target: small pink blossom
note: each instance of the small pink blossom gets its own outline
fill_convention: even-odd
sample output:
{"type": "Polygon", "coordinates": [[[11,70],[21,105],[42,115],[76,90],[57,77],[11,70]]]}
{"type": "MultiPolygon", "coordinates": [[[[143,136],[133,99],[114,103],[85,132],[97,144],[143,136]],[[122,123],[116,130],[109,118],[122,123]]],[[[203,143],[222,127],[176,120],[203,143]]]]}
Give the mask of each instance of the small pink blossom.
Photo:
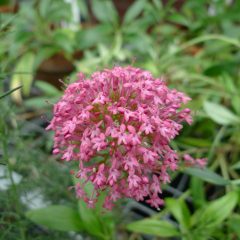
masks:
{"type": "Polygon", "coordinates": [[[127,138],[128,140],[128,134],[126,134],[126,126],[123,124],[121,124],[119,132],[116,134],[116,138],[118,138],[118,145],[121,145],[121,143],[126,144],[128,143],[127,138]]]}
{"type": "Polygon", "coordinates": [[[202,168],[204,168],[207,164],[207,159],[205,158],[198,158],[194,159],[193,157],[188,154],[184,154],[183,159],[185,161],[185,165],[188,166],[196,166],[202,168]]]}
{"type": "Polygon", "coordinates": [[[196,159],[197,166],[202,167],[202,168],[206,166],[207,164],[207,158],[203,158],[199,159],[196,159]]]}
{"type": "MultiPolygon", "coordinates": [[[[132,198],[138,201],[146,200],[152,206],[158,208],[163,204],[163,200],[158,196],[161,192],[161,185],[170,182],[169,172],[177,170],[178,164],[178,156],[170,146],[170,141],[178,135],[182,127],[183,122],[191,123],[192,121],[189,108],[181,108],[183,104],[190,100],[185,94],[168,88],[162,79],[156,79],[148,72],[134,67],[115,67],[111,69],[107,69],[101,72],[95,72],[88,80],[81,72],[78,76],[78,80],[67,87],[64,94],[53,110],[54,116],[47,129],[55,131],[53,154],[62,154],[62,159],[66,161],[78,161],[79,169],[75,176],[80,179],[75,188],[77,197],[83,199],[90,207],[94,207],[100,192],[104,190],[107,194],[103,206],[108,209],[112,208],[116,200],[125,197],[132,198]],[[93,186],[93,191],[90,196],[85,191],[85,185],[90,182],[93,186]],[[94,157],[98,157],[102,160],[94,161],[94,157]]],[[[196,163],[202,167],[205,163],[202,159],[197,159],[196,163]]],[[[187,156],[186,161],[190,162],[193,160],[187,156]]]]}

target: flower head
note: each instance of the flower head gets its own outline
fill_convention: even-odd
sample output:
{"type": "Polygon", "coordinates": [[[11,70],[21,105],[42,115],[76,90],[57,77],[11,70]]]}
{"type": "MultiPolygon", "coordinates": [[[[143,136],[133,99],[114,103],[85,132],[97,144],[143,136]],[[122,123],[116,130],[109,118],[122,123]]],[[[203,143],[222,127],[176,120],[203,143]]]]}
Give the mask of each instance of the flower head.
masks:
{"type": "Polygon", "coordinates": [[[134,67],[116,67],[95,73],[86,80],[83,74],[79,74],[77,81],[69,85],[60,101],[54,107],[54,116],[48,128],[55,131],[53,152],[62,155],[62,159],[66,161],[76,161],[80,164],[76,176],[82,180],[76,187],[77,196],[85,200],[89,206],[93,206],[102,190],[106,190],[108,194],[104,203],[104,207],[111,209],[114,202],[123,197],[133,198],[139,201],[148,198],[148,203],[157,208],[164,202],[158,197],[161,192],[161,184],[169,181],[169,171],[175,171],[178,165],[178,156],[169,145],[170,141],[176,137],[182,127],[182,122],[191,122],[190,109],[180,109],[181,105],[190,99],[181,92],[169,89],[163,80],[154,78],[149,72],[134,67]],[[92,183],[94,189],[92,195],[88,196],[83,189],[87,182],[92,183]],[[94,160],[97,156],[99,160],[94,160]]]}

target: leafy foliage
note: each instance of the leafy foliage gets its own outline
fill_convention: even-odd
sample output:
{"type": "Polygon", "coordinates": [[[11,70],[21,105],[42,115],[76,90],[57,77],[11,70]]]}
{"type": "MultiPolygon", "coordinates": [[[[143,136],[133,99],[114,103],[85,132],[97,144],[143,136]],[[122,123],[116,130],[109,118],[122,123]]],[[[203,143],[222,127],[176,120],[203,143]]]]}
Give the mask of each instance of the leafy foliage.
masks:
{"type": "MultiPolygon", "coordinates": [[[[8,190],[0,192],[0,239],[74,239],[75,235],[56,230],[75,230],[87,238],[90,234],[92,239],[116,239],[115,231],[124,235],[125,239],[142,239],[142,235],[150,235],[158,237],[204,240],[209,239],[240,239],[239,229],[240,219],[239,207],[240,111],[240,92],[239,66],[240,60],[239,1],[227,1],[187,0],[180,9],[174,7],[171,0],[165,6],[161,0],[136,0],[125,12],[125,16],[120,16],[116,1],[91,1],[89,6],[83,1],[77,1],[80,7],[81,23],[76,29],[71,27],[72,20],[71,5],[62,0],[42,0],[21,3],[18,14],[1,14],[0,29],[0,103],[1,107],[0,124],[0,167],[7,168],[10,176],[13,171],[23,176],[22,182],[17,185],[13,183],[8,190]],[[181,173],[173,176],[173,194],[166,200],[164,209],[149,218],[136,221],[131,214],[120,215],[120,210],[116,215],[108,214],[102,215],[101,209],[87,209],[83,201],[77,201],[71,191],[67,191],[67,186],[71,185],[71,180],[68,176],[68,168],[64,168],[50,153],[52,148],[51,135],[43,131],[46,124],[43,115],[49,116],[49,108],[62,95],[62,91],[56,89],[48,83],[32,79],[39,65],[46,59],[60,52],[75,65],[76,70],[88,74],[102,67],[132,64],[150,71],[156,76],[164,75],[169,86],[187,93],[193,98],[189,106],[195,113],[194,125],[185,128],[182,135],[172,144],[177,150],[200,157],[208,157],[208,166],[204,169],[180,169],[181,173]],[[43,198],[49,207],[38,210],[29,210],[30,202],[24,203],[21,198],[38,187],[43,194],[43,198]],[[21,104],[16,106],[11,100],[15,96],[19,96],[21,91],[26,93],[21,104]],[[175,184],[182,181],[182,175],[186,181],[183,188],[175,184]],[[72,55],[81,50],[81,57],[77,59],[72,55]],[[67,215],[66,219],[60,219],[59,215],[67,215]],[[176,192],[180,198],[176,199],[176,192]]],[[[163,187],[163,194],[167,193],[167,188],[163,187]]],[[[74,77],[70,76],[70,81],[75,81],[74,77]]]]}

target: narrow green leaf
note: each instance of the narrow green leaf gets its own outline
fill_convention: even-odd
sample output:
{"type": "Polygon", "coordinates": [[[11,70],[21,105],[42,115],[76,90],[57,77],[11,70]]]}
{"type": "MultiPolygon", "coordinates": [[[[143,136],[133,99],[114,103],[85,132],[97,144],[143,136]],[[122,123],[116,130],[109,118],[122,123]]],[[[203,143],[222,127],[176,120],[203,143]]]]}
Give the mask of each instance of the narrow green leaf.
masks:
{"type": "Polygon", "coordinates": [[[188,26],[190,25],[188,19],[181,14],[175,13],[171,15],[170,15],[168,19],[169,20],[175,23],[181,24],[181,25],[189,27],[188,26]]]}
{"type": "Polygon", "coordinates": [[[223,35],[213,34],[208,34],[206,35],[200,36],[192,39],[187,42],[186,42],[179,48],[175,51],[175,54],[180,52],[191,46],[195,45],[199,43],[209,41],[216,40],[224,42],[228,44],[236,46],[238,48],[240,48],[240,41],[238,39],[232,38],[227,37],[223,35]]]}
{"type": "Polygon", "coordinates": [[[190,187],[191,195],[193,199],[193,202],[196,208],[201,207],[205,204],[205,193],[204,184],[202,180],[196,177],[192,177],[190,181],[190,187]]]}
{"type": "Polygon", "coordinates": [[[134,2],[128,9],[124,17],[124,24],[128,24],[132,21],[141,13],[144,8],[146,4],[146,0],[138,0],[134,2]]]}
{"type": "Polygon", "coordinates": [[[217,226],[227,218],[231,213],[235,207],[238,201],[238,194],[235,192],[230,192],[224,196],[212,202],[202,209],[195,213],[194,219],[196,225],[203,225],[207,227],[208,228],[212,228],[217,226]]]}
{"type": "Polygon", "coordinates": [[[166,205],[168,209],[173,215],[180,224],[180,227],[186,230],[190,227],[190,216],[191,216],[188,208],[186,204],[183,199],[177,199],[169,198],[167,199],[166,200],[166,205]]]}
{"type": "Polygon", "coordinates": [[[176,227],[173,226],[173,225],[166,221],[154,219],[144,219],[144,220],[133,222],[127,225],[127,229],[130,231],[138,233],[147,234],[162,237],[170,237],[179,236],[180,234],[176,227]]]}
{"type": "Polygon", "coordinates": [[[219,104],[206,101],[204,104],[204,109],[208,116],[214,121],[219,124],[226,125],[240,123],[240,118],[234,114],[229,110],[225,107],[219,104]]]}
{"type": "Polygon", "coordinates": [[[62,94],[61,91],[60,92],[57,88],[50,84],[46,82],[40,81],[36,81],[35,85],[47,96],[52,97],[58,97],[62,94]]]}
{"type": "Polygon", "coordinates": [[[52,37],[54,42],[55,46],[64,51],[64,53],[69,54],[71,55],[74,51],[74,45],[73,47],[74,41],[75,33],[69,29],[56,29],[53,33],[52,37]],[[66,44],[67,43],[69,44],[66,44]]]}
{"type": "MultiPolygon", "coordinates": [[[[86,203],[82,200],[80,199],[78,202],[78,209],[80,216],[83,221],[84,228],[85,228],[88,233],[101,239],[105,239],[104,237],[108,236],[110,237],[112,233],[113,229],[113,220],[112,215],[110,212],[106,213],[103,212],[102,206],[105,196],[103,192],[98,198],[98,202],[96,204],[95,208],[89,208],[86,203]]],[[[91,196],[93,190],[93,186],[91,183],[87,183],[84,189],[89,197],[91,196]]],[[[78,179],[74,177],[73,181],[75,185],[78,181],[78,179]]]]}
{"type": "Polygon", "coordinates": [[[27,53],[21,57],[15,69],[15,72],[12,77],[12,81],[15,82],[13,81],[17,82],[23,86],[23,94],[25,95],[29,95],[31,87],[33,80],[33,71],[34,59],[35,55],[33,53],[29,52],[27,53]]]}
{"type": "Polygon", "coordinates": [[[96,0],[92,0],[92,9],[95,16],[99,21],[106,23],[117,23],[118,17],[117,12],[112,1],[106,0],[100,0],[102,1],[96,0]]]}
{"type": "Polygon", "coordinates": [[[237,180],[231,180],[231,184],[234,185],[240,185],[240,179],[235,179],[237,180]]]}
{"type": "MultiPolygon", "coordinates": [[[[11,79],[10,86],[10,91],[17,88],[18,87],[22,84],[22,82],[18,75],[15,75],[14,78],[11,79]]],[[[18,91],[12,91],[11,93],[11,97],[15,102],[20,103],[22,102],[22,94],[20,90],[18,91]]]]}
{"type": "Polygon", "coordinates": [[[40,15],[43,17],[47,17],[47,16],[49,12],[49,1],[43,0],[41,2],[40,0],[39,9],[40,15]]]}
{"type": "Polygon", "coordinates": [[[112,24],[105,23],[107,24],[103,24],[91,27],[92,28],[85,28],[80,31],[79,30],[76,34],[76,41],[79,42],[78,48],[80,49],[84,49],[98,45],[100,43],[105,43],[109,40],[113,33],[113,29],[111,25],[112,24]]]}
{"type": "Polygon", "coordinates": [[[240,227],[239,229],[240,223],[240,216],[239,214],[236,214],[232,215],[228,222],[228,225],[232,232],[236,234],[238,237],[239,240],[240,238],[240,227]]]}
{"type": "Polygon", "coordinates": [[[213,142],[211,142],[206,139],[197,138],[187,137],[184,137],[178,141],[180,142],[191,146],[202,147],[210,147],[212,143],[213,142]]]}
{"type": "Polygon", "coordinates": [[[212,183],[216,185],[226,185],[230,184],[230,181],[224,179],[224,178],[210,170],[206,168],[202,169],[198,168],[188,168],[184,170],[184,172],[190,175],[195,176],[203,180],[204,181],[212,183]]]}
{"type": "Polygon", "coordinates": [[[35,98],[30,98],[25,100],[24,103],[25,106],[35,109],[47,108],[51,108],[53,106],[46,102],[48,101],[52,103],[56,103],[58,99],[58,97],[53,97],[49,98],[43,97],[33,97],[35,98]]]}
{"type": "Polygon", "coordinates": [[[63,231],[79,231],[83,230],[83,227],[82,222],[78,214],[77,210],[75,210],[69,207],[60,205],[53,205],[51,206],[35,210],[31,210],[26,213],[26,217],[38,224],[48,228],[51,229],[63,231]]]}
{"type": "Polygon", "coordinates": [[[240,161],[231,166],[231,169],[240,169],[240,161]]]}
{"type": "Polygon", "coordinates": [[[88,207],[86,203],[82,200],[79,200],[78,203],[78,207],[81,218],[82,218],[85,229],[90,233],[95,236],[100,237],[104,236],[103,233],[100,221],[99,220],[98,216],[95,211],[95,209],[92,209],[88,207]]]}

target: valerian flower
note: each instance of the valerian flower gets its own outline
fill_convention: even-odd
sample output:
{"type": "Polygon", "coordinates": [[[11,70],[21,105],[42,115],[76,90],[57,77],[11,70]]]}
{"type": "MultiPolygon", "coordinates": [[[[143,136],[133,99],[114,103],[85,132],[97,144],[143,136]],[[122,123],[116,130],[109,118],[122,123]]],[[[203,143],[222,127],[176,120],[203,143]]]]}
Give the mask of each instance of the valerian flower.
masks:
{"type": "Polygon", "coordinates": [[[78,74],[78,80],[67,87],[62,98],[54,107],[54,116],[48,128],[55,131],[53,154],[62,154],[62,159],[66,161],[78,161],[79,167],[76,177],[81,180],[75,186],[77,196],[83,199],[92,208],[102,190],[108,193],[105,198],[104,207],[110,209],[118,199],[126,197],[141,201],[145,200],[154,207],[158,208],[164,202],[159,196],[162,190],[162,185],[170,181],[169,173],[176,170],[179,162],[177,153],[170,146],[170,141],[178,135],[183,122],[191,123],[192,119],[189,108],[182,108],[182,104],[186,103],[191,99],[181,92],[169,89],[163,79],[156,79],[147,71],[130,67],[116,67],[95,73],[88,79],[82,74],[78,74]],[[93,193],[89,197],[84,190],[85,185],[90,182],[93,186],[93,193]]]}

